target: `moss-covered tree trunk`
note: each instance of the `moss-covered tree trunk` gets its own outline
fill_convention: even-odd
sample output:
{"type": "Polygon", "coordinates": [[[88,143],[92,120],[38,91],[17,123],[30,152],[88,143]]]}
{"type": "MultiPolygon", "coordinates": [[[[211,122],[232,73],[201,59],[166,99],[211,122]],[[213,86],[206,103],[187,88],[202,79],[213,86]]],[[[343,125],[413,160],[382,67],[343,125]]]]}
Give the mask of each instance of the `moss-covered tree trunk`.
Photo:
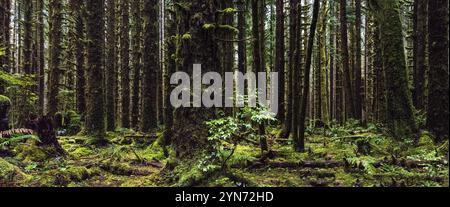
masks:
{"type": "Polygon", "coordinates": [[[429,129],[436,137],[436,141],[438,142],[442,141],[449,136],[449,64],[449,55],[448,51],[449,47],[448,14],[448,6],[449,2],[445,0],[429,0],[428,6],[429,10],[429,50],[430,60],[429,85],[428,118],[427,123],[429,129]]]}
{"type": "Polygon", "coordinates": [[[417,132],[417,128],[415,122],[412,101],[412,97],[408,85],[406,62],[404,50],[404,45],[400,12],[400,4],[398,0],[372,0],[370,3],[378,22],[380,25],[380,34],[382,49],[382,56],[383,68],[385,76],[386,92],[386,106],[387,113],[386,115],[387,125],[391,133],[394,137],[399,139],[408,138],[417,132]]]}
{"type": "Polygon", "coordinates": [[[140,107],[140,94],[141,72],[141,37],[142,29],[141,6],[141,0],[133,0],[131,7],[132,11],[133,26],[132,51],[133,54],[132,57],[133,58],[132,62],[133,66],[133,86],[132,99],[131,122],[131,126],[135,129],[139,129],[140,107]]]}
{"type": "Polygon", "coordinates": [[[290,5],[289,18],[289,49],[287,77],[287,98],[286,105],[287,111],[286,116],[284,122],[285,132],[284,136],[285,138],[289,137],[292,131],[293,125],[294,105],[294,75],[294,68],[295,64],[294,60],[295,60],[294,56],[295,50],[297,43],[297,39],[298,17],[298,0],[290,0],[289,5],[290,5]]]}
{"type": "Polygon", "coordinates": [[[104,22],[103,18],[104,14],[104,4],[103,0],[86,0],[87,38],[88,41],[87,46],[87,92],[86,94],[87,100],[86,125],[85,123],[86,132],[94,138],[95,144],[103,144],[104,142],[105,125],[104,120],[104,104],[102,83],[103,81],[103,57],[104,29],[104,22]]]}
{"type": "Polygon", "coordinates": [[[364,93],[363,89],[362,76],[362,39],[361,34],[362,36],[362,6],[361,4],[362,0],[355,0],[355,61],[354,65],[355,75],[354,79],[355,81],[354,87],[355,105],[355,118],[362,121],[363,115],[364,93]]]}
{"type": "Polygon", "coordinates": [[[60,81],[61,67],[60,63],[61,61],[60,56],[62,49],[61,43],[62,39],[62,12],[63,6],[61,1],[57,0],[51,0],[49,5],[50,11],[49,15],[50,19],[50,24],[49,22],[50,30],[49,32],[50,48],[49,65],[50,71],[48,83],[48,114],[53,117],[58,111],[58,101],[59,87],[60,81]]]}
{"type": "Polygon", "coordinates": [[[414,71],[413,76],[414,80],[413,99],[415,107],[420,110],[424,110],[426,101],[426,78],[427,64],[426,59],[427,37],[427,28],[428,22],[427,24],[428,4],[427,6],[429,0],[415,0],[414,3],[414,53],[414,71]]]}
{"type": "MultiPolygon", "coordinates": [[[[10,17],[11,1],[9,0],[1,0],[0,3],[0,8],[1,12],[0,17],[0,47],[2,50],[3,55],[0,55],[0,70],[8,72],[9,71],[10,71],[10,47],[9,43],[10,39],[10,17]]],[[[5,92],[5,83],[3,83],[0,79],[0,94],[4,94],[5,92]]]]}
{"type": "Polygon", "coordinates": [[[38,0],[37,3],[37,19],[38,51],[37,57],[38,59],[38,71],[39,69],[38,84],[39,106],[39,114],[43,115],[44,114],[45,104],[45,30],[44,16],[45,14],[44,8],[45,10],[44,0],[38,0]]]}
{"type": "MultiPolygon", "coordinates": [[[[192,78],[193,72],[193,63],[202,63],[202,73],[211,72],[211,71],[220,72],[221,62],[217,53],[219,45],[215,38],[218,33],[218,20],[216,14],[219,5],[217,1],[211,0],[198,1],[180,0],[175,3],[178,29],[177,42],[176,64],[177,70],[187,72],[192,78]]],[[[178,157],[184,157],[190,155],[195,151],[204,149],[207,145],[208,129],[205,122],[215,117],[215,109],[209,108],[179,108],[175,109],[174,120],[174,134],[172,142],[178,157]]],[[[199,98],[191,96],[195,101],[199,98]]]]}
{"type": "Polygon", "coordinates": [[[246,12],[246,1],[244,0],[238,0],[237,3],[238,15],[237,19],[238,23],[238,31],[239,29],[238,38],[239,39],[238,46],[238,70],[244,74],[247,70],[247,58],[246,41],[243,40],[246,38],[246,20],[245,16],[246,12]]]}
{"type": "Polygon", "coordinates": [[[120,3],[121,24],[120,31],[120,62],[121,84],[121,126],[124,128],[129,128],[130,126],[130,65],[129,67],[130,60],[130,56],[129,52],[130,48],[130,29],[129,20],[130,22],[129,15],[129,4],[128,0],[121,0],[120,3]]]}
{"type": "Polygon", "coordinates": [[[115,109],[116,105],[115,100],[118,95],[115,91],[116,86],[117,66],[117,57],[116,48],[117,46],[116,17],[117,10],[116,5],[117,0],[107,0],[107,33],[106,40],[107,46],[106,51],[107,55],[106,58],[106,62],[109,66],[105,68],[106,76],[106,100],[105,104],[106,110],[106,127],[108,131],[114,131],[116,127],[116,111],[115,109]]]}
{"type": "Polygon", "coordinates": [[[144,2],[144,8],[143,12],[144,24],[143,36],[144,36],[143,61],[142,98],[141,131],[148,132],[157,127],[157,90],[157,71],[159,67],[158,60],[158,22],[157,23],[158,15],[158,2],[155,0],[148,0],[144,2]]]}
{"type": "Polygon", "coordinates": [[[24,1],[24,32],[23,47],[24,61],[23,65],[25,74],[31,74],[32,72],[32,52],[33,30],[32,32],[33,26],[32,20],[33,14],[33,2],[31,1],[24,1]]]}
{"type": "Polygon", "coordinates": [[[346,99],[345,100],[347,108],[349,109],[348,114],[350,118],[355,118],[355,106],[354,101],[352,81],[351,77],[350,62],[348,46],[348,42],[347,9],[347,0],[340,0],[340,36],[341,44],[340,42],[341,50],[340,49],[342,61],[343,73],[344,79],[343,77],[345,91],[345,95],[346,99]]]}
{"type": "Polygon", "coordinates": [[[318,45],[319,43],[320,65],[320,94],[321,108],[320,112],[322,120],[324,123],[328,124],[330,120],[329,110],[328,93],[328,69],[327,50],[326,45],[327,41],[326,36],[327,38],[327,30],[328,12],[328,8],[326,0],[322,5],[321,14],[321,19],[319,29],[319,38],[318,45]]]}
{"type": "Polygon", "coordinates": [[[176,55],[176,37],[175,39],[176,32],[175,17],[174,13],[169,13],[166,17],[162,17],[167,19],[167,33],[168,37],[165,41],[165,45],[167,49],[167,54],[165,57],[166,70],[164,76],[164,94],[166,94],[165,99],[166,104],[164,111],[164,118],[165,116],[164,123],[165,127],[164,136],[165,155],[168,156],[167,147],[170,145],[173,133],[174,128],[173,127],[173,108],[170,102],[170,94],[173,88],[173,87],[170,83],[170,79],[172,75],[176,70],[175,53],[176,55]]]}

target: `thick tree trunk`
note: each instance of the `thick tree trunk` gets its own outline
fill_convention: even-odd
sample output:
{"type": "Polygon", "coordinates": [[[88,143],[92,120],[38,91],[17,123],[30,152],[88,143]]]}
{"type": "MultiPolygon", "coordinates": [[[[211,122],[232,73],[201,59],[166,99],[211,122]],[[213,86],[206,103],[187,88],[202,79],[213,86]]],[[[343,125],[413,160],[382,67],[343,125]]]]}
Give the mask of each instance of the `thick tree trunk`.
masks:
{"type": "Polygon", "coordinates": [[[157,30],[158,22],[157,23],[158,15],[158,9],[156,0],[149,0],[144,2],[144,8],[143,12],[144,22],[144,28],[143,33],[144,37],[143,60],[142,98],[141,131],[148,132],[157,127],[157,79],[157,71],[159,67],[158,62],[158,28],[157,30]]]}
{"type": "MultiPolygon", "coordinates": [[[[129,18],[129,4],[128,0],[121,0],[120,7],[121,17],[120,40],[120,53],[121,61],[120,59],[121,69],[121,126],[124,128],[130,128],[130,68],[129,64],[130,60],[130,56],[129,52],[130,48],[130,37],[129,32],[130,28],[129,23],[130,19],[129,18]]],[[[156,62],[152,63],[155,64],[156,62]]]]}
{"type": "Polygon", "coordinates": [[[61,73],[60,56],[62,49],[61,43],[62,39],[62,12],[63,6],[61,1],[57,0],[50,0],[50,29],[49,33],[50,37],[50,54],[49,63],[50,71],[48,85],[48,92],[49,90],[48,99],[48,113],[52,118],[58,111],[58,100],[57,98],[59,93],[60,75],[61,73]]]}
{"type": "Polygon", "coordinates": [[[429,10],[429,47],[430,63],[429,82],[428,120],[427,121],[428,128],[436,137],[436,141],[439,142],[449,138],[449,98],[449,55],[448,51],[449,47],[448,12],[448,6],[449,2],[445,0],[429,0],[428,6],[429,10]]]}
{"type": "Polygon", "coordinates": [[[33,5],[32,1],[25,1],[24,4],[24,34],[23,44],[24,44],[23,48],[24,59],[24,63],[23,65],[25,74],[32,74],[32,42],[33,38],[32,33],[32,29],[33,5]]]}
{"type": "Polygon", "coordinates": [[[141,32],[142,28],[141,7],[141,0],[136,0],[132,2],[131,8],[132,6],[133,31],[132,48],[133,46],[133,73],[134,71],[133,80],[132,108],[131,116],[132,118],[131,122],[131,126],[135,129],[139,129],[140,105],[140,99],[141,65],[141,32]]]}
{"type": "Polygon", "coordinates": [[[340,0],[340,33],[341,37],[340,39],[342,63],[343,70],[345,91],[346,103],[349,109],[348,114],[350,118],[355,118],[355,104],[353,94],[353,90],[351,76],[349,56],[348,47],[348,37],[347,14],[347,0],[340,0]]]}
{"type": "Polygon", "coordinates": [[[238,69],[241,73],[245,74],[247,71],[247,58],[246,41],[243,40],[246,38],[246,20],[245,16],[246,8],[246,1],[244,0],[238,0],[237,4],[238,12],[238,28],[239,32],[238,37],[239,40],[238,45],[238,69]]]}
{"type": "Polygon", "coordinates": [[[115,109],[116,105],[115,100],[118,95],[115,90],[116,86],[117,66],[116,42],[117,38],[116,31],[116,4],[117,0],[107,0],[107,34],[106,38],[107,46],[106,50],[107,55],[106,58],[106,62],[109,66],[106,68],[106,111],[106,115],[107,131],[114,131],[116,127],[116,111],[115,109]]]}
{"type": "Polygon", "coordinates": [[[104,114],[104,104],[102,83],[103,81],[103,44],[105,40],[104,37],[104,7],[103,0],[87,0],[86,3],[87,17],[86,15],[87,23],[87,37],[88,41],[87,46],[87,90],[86,94],[87,100],[86,124],[85,125],[87,134],[91,135],[95,139],[93,143],[96,144],[105,144],[104,135],[105,131],[104,114]]]}
{"type": "Polygon", "coordinates": [[[297,30],[298,22],[297,24],[298,16],[298,0],[290,0],[289,28],[289,58],[287,74],[288,79],[287,82],[287,98],[286,102],[287,102],[286,108],[287,112],[284,122],[285,131],[284,138],[288,138],[292,131],[293,125],[294,103],[294,77],[293,79],[294,73],[294,67],[295,65],[294,60],[295,60],[294,56],[295,50],[297,43],[297,30]]]}
{"type": "Polygon", "coordinates": [[[382,49],[382,54],[383,68],[385,75],[387,106],[387,116],[386,118],[388,127],[393,136],[399,139],[410,138],[410,136],[417,133],[417,128],[415,122],[412,101],[412,97],[408,85],[406,62],[404,50],[404,45],[399,4],[398,0],[378,0],[371,3],[377,20],[380,25],[380,34],[382,49]]]}
{"type": "Polygon", "coordinates": [[[38,84],[39,104],[39,114],[43,116],[45,109],[45,45],[44,16],[45,15],[44,10],[44,0],[38,0],[37,2],[38,6],[37,10],[38,16],[37,21],[38,45],[38,68],[39,72],[38,79],[38,84]]]}
{"type": "Polygon", "coordinates": [[[362,29],[362,14],[361,10],[362,10],[361,0],[355,0],[355,46],[356,44],[355,53],[355,65],[354,63],[355,77],[354,76],[355,83],[354,87],[355,93],[355,103],[354,108],[355,114],[355,118],[362,121],[363,113],[363,97],[362,72],[362,39],[361,35],[362,29]]]}
{"type": "Polygon", "coordinates": [[[426,58],[427,36],[427,30],[428,0],[415,0],[414,3],[414,71],[413,75],[414,79],[414,87],[413,94],[414,104],[417,109],[421,110],[425,110],[426,93],[425,82],[427,67],[426,58]]]}

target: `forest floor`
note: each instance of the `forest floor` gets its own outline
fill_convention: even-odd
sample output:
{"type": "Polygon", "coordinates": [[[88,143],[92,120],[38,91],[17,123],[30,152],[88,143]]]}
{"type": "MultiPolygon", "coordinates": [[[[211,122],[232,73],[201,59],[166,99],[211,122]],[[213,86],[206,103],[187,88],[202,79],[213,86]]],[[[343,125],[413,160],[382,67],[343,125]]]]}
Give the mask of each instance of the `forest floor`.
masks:
{"type": "Polygon", "coordinates": [[[91,147],[85,144],[89,138],[84,136],[59,136],[59,141],[68,154],[66,158],[48,156],[48,149],[36,146],[35,141],[31,140],[17,144],[0,148],[0,186],[34,186],[93,187],[135,187],[160,186],[164,187],[179,186],[223,186],[227,187],[246,186],[273,187],[329,187],[418,186],[449,186],[448,142],[436,146],[425,132],[413,148],[410,144],[401,144],[383,135],[381,130],[374,128],[346,127],[331,129],[320,129],[310,130],[306,143],[307,152],[301,153],[294,152],[289,139],[279,139],[274,137],[280,131],[275,128],[269,138],[271,151],[262,155],[256,146],[252,144],[238,146],[235,153],[227,163],[227,167],[209,171],[200,167],[203,153],[181,162],[173,158],[166,159],[158,141],[159,133],[152,136],[144,136],[125,130],[107,135],[111,143],[106,147],[100,148],[91,147]]]}

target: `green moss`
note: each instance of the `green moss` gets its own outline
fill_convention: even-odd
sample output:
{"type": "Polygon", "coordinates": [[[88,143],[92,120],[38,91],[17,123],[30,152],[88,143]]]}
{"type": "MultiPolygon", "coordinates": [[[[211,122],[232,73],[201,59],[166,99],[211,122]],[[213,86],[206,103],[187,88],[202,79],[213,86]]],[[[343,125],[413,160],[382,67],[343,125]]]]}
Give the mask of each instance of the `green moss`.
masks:
{"type": "Polygon", "coordinates": [[[11,100],[7,97],[3,95],[0,95],[0,105],[5,105],[10,106],[11,104],[11,100]]]}
{"type": "Polygon", "coordinates": [[[11,164],[2,158],[0,158],[0,186],[14,186],[22,184],[26,182],[30,179],[30,176],[26,174],[19,168],[18,167],[11,164]]]}
{"type": "Polygon", "coordinates": [[[230,25],[219,25],[219,29],[231,32],[236,33],[236,34],[240,32],[239,31],[237,28],[230,25]]]}
{"type": "Polygon", "coordinates": [[[210,24],[206,23],[201,27],[205,30],[210,30],[215,29],[216,26],[214,24],[210,24]]]}
{"type": "Polygon", "coordinates": [[[186,33],[182,35],[182,39],[184,40],[188,40],[192,39],[192,37],[190,33],[186,33]]]}
{"type": "Polygon", "coordinates": [[[33,143],[27,143],[25,144],[19,145],[14,149],[17,153],[17,157],[25,163],[39,162],[43,162],[49,158],[48,154],[42,148],[37,146],[33,143]]]}

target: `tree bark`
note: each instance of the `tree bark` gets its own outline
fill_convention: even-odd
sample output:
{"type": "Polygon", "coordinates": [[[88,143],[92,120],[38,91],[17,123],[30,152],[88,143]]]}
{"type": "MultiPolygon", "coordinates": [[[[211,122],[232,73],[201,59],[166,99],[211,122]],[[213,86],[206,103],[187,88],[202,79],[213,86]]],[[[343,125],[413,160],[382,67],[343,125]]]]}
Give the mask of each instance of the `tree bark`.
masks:
{"type": "Polygon", "coordinates": [[[320,7],[320,0],[315,0],[313,6],[313,16],[309,36],[306,57],[304,81],[304,88],[303,95],[301,101],[300,111],[299,132],[299,136],[296,141],[297,143],[295,147],[296,151],[300,152],[304,151],[305,147],[305,131],[306,127],[305,123],[306,119],[306,112],[309,92],[310,80],[311,65],[312,59],[312,55],[316,30],[318,19],[320,7]]]}
{"type": "Polygon", "coordinates": [[[103,90],[102,86],[103,80],[103,53],[104,33],[104,7],[103,0],[87,0],[86,2],[87,36],[88,41],[87,46],[87,90],[86,94],[87,100],[86,124],[85,125],[87,134],[93,136],[94,140],[93,144],[104,144],[105,142],[104,136],[105,132],[104,113],[104,109],[103,90]]]}
{"type": "Polygon", "coordinates": [[[63,6],[61,1],[57,0],[50,0],[50,29],[49,33],[50,45],[50,54],[49,63],[50,71],[48,85],[48,92],[49,90],[48,99],[48,113],[52,118],[58,111],[58,104],[59,100],[57,98],[59,93],[60,75],[61,73],[60,56],[62,48],[61,44],[62,38],[62,12],[63,6]]]}
{"type": "Polygon", "coordinates": [[[133,31],[133,37],[132,41],[133,49],[133,73],[134,71],[133,80],[132,108],[131,116],[132,118],[131,123],[131,127],[135,129],[139,129],[140,105],[140,100],[141,66],[141,33],[142,29],[141,6],[141,0],[136,0],[132,2],[131,8],[132,6],[133,31]]]}
{"type": "Polygon", "coordinates": [[[144,8],[143,12],[144,22],[144,28],[143,33],[144,37],[143,60],[143,76],[142,99],[141,130],[144,132],[148,132],[153,129],[157,127],[157,79],[157,71],[159,67],[158,62],[158,32],[157,25],[158,13],[157,0],[149,0],[144,2],[144,8]]]}
{"type": "Polygon", "coordinates": [[[428,0],[415,0],[414,3],[414,60],[414,86],[413,93],[414,105],[417,109],[421,110],[425,109],[426,94],[425,81],[427,68],[426,57],[427,40],[427,36],[428,28],[427,30],[428,6],[428,0]]]}
{"type": "Polygon", "coordinates": [[[449,137],[449,67],[449,55],[448,51],[449,47],[448,14],[448,6],[449,2],[444,0],[428,0],[429,16],[429,48],[430,62],[429,79],[429,94],[427,124],[428,128],[436,137],[435,141],[440,142],[449,137]]]}
{"type": "Polygon", "coordinates": [[[353,89],[351,77],[350,65],[348,47],[348,37],[347,14],[347,0],[340,0],[340,30],[341,39],[340,37],[341,43],[340,42],[341,49],[342,63],[344,79],[345,95],[346,99],[346,103],[349,109],[348,114],[350,118],[355,118],[355,107],[353,93],[353,89]]]}
{"type": "Polygon", "coordinates": [[[383,68],[385,76],[386,92],[387,126],[391,134],[398,139],[410,138],[411,135],[417,134],[417,129],[413,112],[412,97],[408,85],[406,62],[404,50],[404,45],[399,4],[398,0],[379,0],[371,2],[371,6],[380,25],[380,34],[382,49],[382,54],[383,68]]]}
{"type": "Polygon", "coordinates": [[[117,66],[116,42],[117,38],[116,31],[116,4],[117,0],[107,0],[107,34],[106,38],[107,46],[106,50],[107,55],[106,60],[108,66],[106,69],[106,101],[105,105],[106,109],[106,115],[107,131],[114,131],[116,127],[116,105],[115,100],[118,95],[115,90],[116,86],[117,66]]]}

